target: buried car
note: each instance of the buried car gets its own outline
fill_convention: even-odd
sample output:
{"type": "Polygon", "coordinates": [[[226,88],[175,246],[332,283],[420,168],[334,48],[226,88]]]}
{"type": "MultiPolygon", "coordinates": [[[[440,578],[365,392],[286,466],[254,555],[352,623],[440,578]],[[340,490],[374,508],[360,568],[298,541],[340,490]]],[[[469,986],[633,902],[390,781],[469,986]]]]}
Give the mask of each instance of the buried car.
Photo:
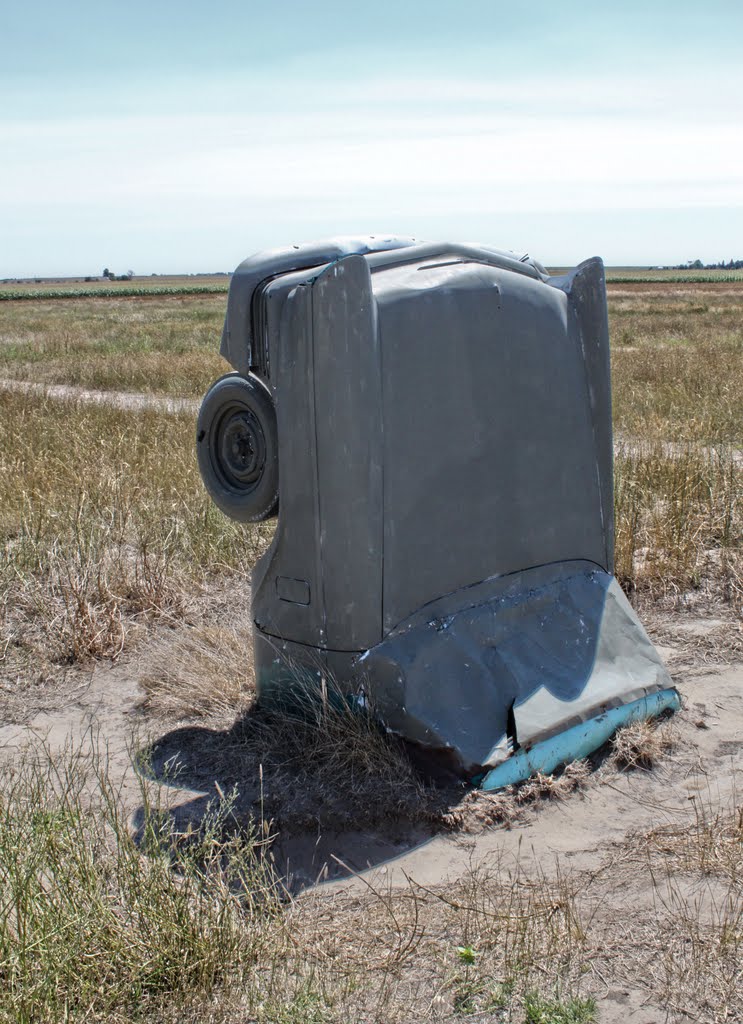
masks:
{"type": "Polygon", "coordinates": [[[279,514],[274,540],[253,571],[253,599],[256,675],[260,702],[280,702],[330,676],[350,698],[369,700],[386,727],[418,744],[447,751],[462,774],[493,788],[591,752],[622,722],[678,705],[667,670],[613,576],[612,444],[609,345],[603,263],[591,258],[563,276],[551,276],[532,258],[487,247],[394,238],[339,239],[259,254],[240,264],[231,282],[221,352],[236,371],[218,380],[204,398],[196,431],[200,470],[213,499],[226,514],[245,523],[279,514]]]}

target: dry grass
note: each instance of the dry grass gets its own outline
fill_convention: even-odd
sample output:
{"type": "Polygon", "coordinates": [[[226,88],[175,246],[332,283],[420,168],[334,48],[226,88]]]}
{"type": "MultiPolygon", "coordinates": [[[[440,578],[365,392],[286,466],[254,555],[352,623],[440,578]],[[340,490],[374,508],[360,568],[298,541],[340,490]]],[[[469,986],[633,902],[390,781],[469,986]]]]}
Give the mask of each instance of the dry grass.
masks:
{"type": "Polygon", "coordinates": [[[198,296],[118,299],[71,299],[62,303],[44,300],[4,304],[0,336],[0,376],[46,383],[69,384],[101,389],[152,392],[201,397],[211,382],[229,369],[218,353],[226,296],[198,296]]]}
{"type": "MultiPolygon", "coordinates": [[[[252,688],[233,689],[237,715],[227,716],[225,703],[215,705],[210,695],[201,711],[212,710],[221,713],[217,728],[213,719],[202,725],[186,724],[160,737],[144,756],[155,778],[177,780],[179,786],[198,791],[236,791],[239,811],[242,816],[266,816],[284,837],[327,829],[337,831],[396,827],[401,823],[451,829],[455,823],[449,808],[459,802],[468,788],[456,781],[441,789],[427,782],[417,770],[404,745],[382,729],[372,710],[352,704],[330,681],[324,681],[317,691],[295,692],[292,704],[279,709],[258,707],[252,688]]],[[[192,677],[191,665],[180,672],[172,665],[156,676],[150,667],[144,680],[145,706],[184,713],[192,711],[199,686],[187,687],[182,701],[180,680],[192,677]]]]}
{"type": "Polygon", "coordinates": [[[300,901],[293,923],[304,956],[313,956],[317,969],[333,971],[340,982],[361,967],[367,979],[362,992],[352,993],[346,1019],[397,1021],[475,1019],[513,1022],[591,1020],[594,1002],[610,989],[639,991],[651,1003],[646,1009],[648,1021],[667,1010],[670,1022],[690,1017],[706,1024],[737,1020],[743,1010],[743,943],[740,883],[713,887],[693,868],[681,878],[668,870],[654,849],[652,834],[634,836],[593,872],[563,870],[556,864],[526,870],[519,861],[500,860],[466,874],[458,883],[426,888],[411,881],[408,889],[392,891],[370,887],[364,895],[325,897],[316,893],[300,901]],[[548,1015],[536,1015],[540,1006],[548,1015]]]}
{"type": "Polygon", "coordinates": [[[691,445],[670,451],[660,443],[643,445],[620,445],[615,458],[615,572],[626,591],[656,598],[668,597],[683,598],[689,591],[701,591],[711,598],[719,598],[739,608],[743,599],[743,465],[735,451],[726,446],[703,450],[691,445]]]}
{"type": "Polygon", "coordinates": [[[42,749],[5,768],[0,791],[0,1020],[29,1024],[39,1021],[163,1019],[184,992],[205,1002],[228,981],[249,984],[255,964],[282,943],[281,929],[271,928],[280,911],[281,892],[262,852],[265,839],[255,830],[224,832],[230,806],[215,807],[203,818],[199,832],[173,833],[164,807],[151,801],[147,786],[141,786],[142,818],[138,845],[135,841],[105,760],[95,747],[92,756],[77,748],[58,760],[42,749]]]}
{"type": "Polygon", "coordinates": [[[743,286],[722,291],[664,288],[637,290],[609,288],[610,335],[612,342],[613,399],[615,428],[634,439],[697,441],[743,445],[743,286]]]}
{"type": "Polygon", "coordinates": [[[651,770],[669,753],[674,749],[677,743],[677,734],[673,722],[639,721],[630,724],[617,731],[612,740],[612,752],[610,760],[611,765],[620,769],[636,769],[651,770]]]}
{"type": "Polygon", "coordinates": [[[590,775],[590,767],[585,760],[571,762],[559,773],[548,775],[538,772],[516,788],[514,793],[517,803],[526,804],[540,799],[562,800],[575,791],[584,787],[590,775]]]}
{"type": "Polygon", "coordinates": [[[673,871],[717,875],[739,885],[743,885],[743,806],[737,806],[734,800],[732,809],[724,810],[694,798],[693,804],[694,820],[678,824],[663,825],[645,835],[642,840],[655,857],[664,861],[673,871]]]}
{"type": "Polygon", "coordinates": [[[342,977],[342,972],[363,971],[367,980],[363,990],[350,993],[348,1019],[391,1021],[430,1020],[480,1019],[493,1020],[534,1021],[528,1010],[537,1008],[537,991],[561,994],[560,1005],[576,998],[581,990],[580,966],[586,947],[586,924],[576,899],[576,880],[560,876],[526,873],[519,864],[496,863],[485,869],[468,871],[458,883],[428,888],[411,881],[408,888],[392,892],[371,888],[366,895],[326,899],[312,895],[299,903],[296,921],[304,956],[312,956],[318,967],[342,977]]]}
{"type": "MultiPolygon", "coordinates": [[[[678,1020],[684,1014],[704,1024],[743,1019],[743,942],[740,809],[688,804],[688,812],[612,848],[605,863],[591,872],[497,858],[450,885],[307,894],[297,899],[282,892],[264,852],[271,820],[285,831],[396,829],[413,825],[466,831],[517,820],[535,800],[562,798],[587,783],[583,763],[497,795],[433,786],[419,775],[404,748],[380,730],[369,710],[353,709],[329,690],[289,713],[254,708],[245,579],[271,528],[243,530],[216,513],[201,486],[194,458],[192,417],[64,405],[28,396],[0,397],[0,660],[12,665],[116,656],[145,623],[161,630],[145,672],[146,710],[175,719],[203,720],[162,736],[146,760],[153,775],[207,794],[189,819],[161,803],[167,790],[142,780],[136,844],[104,759],[77,751],[59,762],[43,751],[4,769],[0,795],[0,1021],[210,1021],[214,1024],[486,1020],[528,1024],[588,1024],[596,1000],[612,987],[639,989],[678,1020]],[[225,573],[239,583],[239,614],[232,596],[219,626],[204,624],[193,597],[225,573]]],[[[736,379],[726,382],[713,365],[716,330],[728,378],[738,372],[735,313],[680,308],[679,328],[700,334],[674,343],[650,327],[669,318],[652,297],[625,315],[625,352],[615,364],[615,401],[620,424],[640,436],[704,438],[708,448],[627,445],[617,461],[617,568],[628,591],[654,598],[703,592],[735,603],[741,601],[741,468],[728,441],[740,442],[736,379]],[[654,360],[620,363],[636,347],[682,344],[694,350],[653,375],[654,360]],[[666,386],[689,372],[693,387],[666,386]]],[[[25,373],[33,364],[74,383],[124,387],[146,375],[162,390],[200,388],[201,348],[215,350],[214,299],[139,303],[23,305],[25,321],[5,319],[5,364],[25,373]],[[191,383],[178,383],[178,359],[194,358],[191,383]],[[191,350],[177,351],[183,337],[193,330],[191,350]]],[[[627,729],[615,739],[614,761],[626,767],[650,768],[673,740],[665,725],[627,729]]]]}
{"type": "Polygon", "coordinates": [[[230,626],[204,625],[182,629],[174,636],[163,636],[148,648],[140,680],[144,693],[142,708],[164,718],[234,717],[244,712],[255,698],[252,646],[252,625],[250,621],[240,623],[240,614],[230,626]]]}
{"type": "MultiPolygon", "coordinates": [[[[88,762],[77,753],[70,766],[43,757],[14,777],[0,839],[0,880],[21,878],[31,897],[22,904],[29,924],[21,944],[12,919],[0,952],[0,972],[11,982],[0,991],[0,1019],[32,1021],[42,1005],[46,1020],[130,1021],[143,1010],[150,1021],[276,1022],[381,1022],[488,1020],[525,1024],[589,1024],[606,986],[642,988],[658,1005],[681,1006],[705,1024],[734,1019],[740,1007],[740,926],[728,888],[700,907],[696,877],[714,874],[740,886],[740,817],[712,813],[634,837],[595,872],[565,869],[541,857],[538,866],[500,855],[452,884],[385,889],[368,882],[362,892],[326,894],[316,890],[294,899],[283,893],[263,852],[265,837],[281,832],[394,827],[400,821],[464,828],[514,819],[535,800],[561,798],[585,784],[589,769],[579,762],[558,778],[539,776],[507,793],[459,796],[426,787],[401,749],[379,729],[370,713],[353,709],[326,691],[303,708],[272,714],[246,710],[230,730],[176,731],[142,759],[158,778],[214,795],[193,819],[156,804],[168,790],[144,788],[138,822],[139,849],[132,844],[118,794],[103,769],[74,787],[50,785],[49,778],[78,778],[88,762]],[[62,960],[68,928],[90,971],[62,960]],[[261,787],[247,806],[240,788],[252,778],[261,787]],[[111,959],[104,986],[92,988],[102,959],[111,959]],[[24,827],[24,860],[16,864],[18,821],[24,827]],[[100,907],[103,899],[117,926],[109,930],[100,907]],[[31,977],[26,939],[36,941],[31,977]],[[125,941],[126,955],[111,956],[108,950],[125,941]],[[679,885],[674,874],[689,871],[690,884],[679,885]],[[48,892],[39,882],[50,877],[56,882],[48,892]],[[631,871],[616,876],[623,857],[631,871]],[[92,913],[72,915],[80,903],[92,913]]],[[[232,665],[241,665],[246,637],[202,628],[169,659],[161,648],[156,665],[167,672],[167,685],[151,696],[173,712],[194,708],[201,674],[190,654],[206,650],[205,674],[219,668],[214,652],[226,641],[232,665]]],[[[654,744],[629,730],[616,746],[656,757],[654,744]]],[[[224,696],[243,708],[250,683],[224,696]]]]}
{"type": "Polygon", "coordinates": [[[442,823],[447,828],[465,833],[474,833],[492,826],[503,826],[508,828],[525,819],[525,812],[544,801],[562,801],[578,791],[585,789],[591,779],[592,771],[587,761],[579,760],[568,764],[553,774],[548,775],[538,772],[521,784],[509,786],[500,791],[488,792],[477,789],[469,791],[441,816],[442,823]]]}
{"type": "Polygon", "coordinates": [[[269,830],[260,823],[238,828],[230,796],[215,801],[197,828],[175,829],[167,806],[153,802],[150,787],[142,782],[138,842],[133,840],[105,762],[94,744],[92,750],[76,749],[60,759],[28,754],[5,772],[0,799],[0,1018],[9,1022],[133,1021],[300,1022],[447,1020],[475,1012],[498,1013],[491,1019],[536,1024],[546,1008],[556,1021],[590,1022],[593,1004],[583,977],[590,919],[579,903],[583,880],[560,875],[527,873],[517,864],[494,863],[487,871],[471,871],[456,885],[431,889],[414,884],[394,893],[368,887],[364,895],[308,896],[292,901],[276,881],[265,853],[269,830]]]}
{"type": "Polygon", "coordinates": [[[743,1010],[743,810],[735,797],[728,806],[694,797],[686,814],[644,833],[629,835],[619,857],[627,868],[618,870],[619,881],[631,886],[640,873],[649,885],[652,902],[652,922],[641,922],[637,914],[627,924],[628,935],[633,941],[632,958],[638,965],[643,958],[649,970],[648,981],[671,1014],[709,1022],[740,1020],[743,1010]]]}
{"type": "Polygon", "coordinates": [[[732,286],[724,289],[658,287],[610,288],[614,419],[622,437],[615,460],[616,574],[629,594],[684,603],[690,593],[726,602],[739,610],[743,601],[743,454],[743,288],[732,286]]]}
{"type": "Polygon", "coordinates": [[[271,527],[243,528],[228,521],[215,509],[202,486],[195,459],[192,417],[79,406],[21,395],[0,394],[0,416],[6,426],[0,436],[0,651],[6,656],[26,654],[30,663],[40,660],[67,663],[118,654],[144,621],[177,619],[187,612],[200,588],[213,573],[246,575],[271,532],[271,527]]]}
{"type": "MultiPolygon", "coordinates": [[[[739,282],[721,286],[663,284],[660,274],[656,285],[609,285],[610,324],[613,352],[615,426],[623,433],[641,438],[743,442],[743,288],[739,282]]],[[[115,390],[149,391],[198,397],[227,367],[217,354],[227,297],[202,295],[146,298],[71,299],[62,303],[42,300],[4,304],[0,343],[0,376],[115,390]]]]}
{"type": "MultiPolygon", "coordinates": [[[[53,660],[71,662],[119,653],[140,622],[156,617],[182,616],[194,589],[212,569],[248,572],[266,532],[242,530],[227,522],[207,500],[196,471],[189,417],[67,407],[28,396],[2,395],[0,415],[7,426],[0,439],[0,535],[4,547],[0,573],[0,653],[24,649],[35,656],[45,647],[53,660]]],[[[691,592],[740,606],[743,589],[741,503],[743,464],[735,447],[719,442],[709,447],[630,442],[619,448],[616,463],[616,573],[628,593],[684,601],[691,592]]],[[[740,437],[740,319],[743,291],[715,292],[708,305],[694,294],[657,289],[612,296],[612,325],[615,344],[615,405],[620,423],[644,437],[659,434],[740,437]],[[639,371],[644,375],[643,400],[636,398],[639,371]],[[676,361],[670,376],[662,355],[676,361]],[[634,370],[621,360],[638,357],[634,370]]],[[[4,319],[0,352],[7,365],[22,375],[43,367],[42,376],[95,385],[149,388],[200,393],[219,368],[211,365],[222,316],[222,300],[200,299],[22,304],[22,311],[4,319]]]]}

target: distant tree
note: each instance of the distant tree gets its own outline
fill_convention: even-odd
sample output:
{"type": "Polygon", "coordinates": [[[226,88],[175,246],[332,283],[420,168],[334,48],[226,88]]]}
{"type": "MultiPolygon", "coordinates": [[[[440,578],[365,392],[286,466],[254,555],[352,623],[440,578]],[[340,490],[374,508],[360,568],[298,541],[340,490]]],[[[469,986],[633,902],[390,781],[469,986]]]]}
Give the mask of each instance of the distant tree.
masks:
{"type": "Polygon", "coordinates": [[[130,269],[131,270],[127,270],[127,277],[130,281],[134,276],[134,271],[130,269]]]}
{"type": "Polygon", "coordinates": [[[697,270],[701,269],[712,270],[738,270],[743,269],[743,259],[731,259],[727,262],[723,260],[706,264],[698,259],[693,261],[692,260],[665,269],[686,270],[697,270]]]}

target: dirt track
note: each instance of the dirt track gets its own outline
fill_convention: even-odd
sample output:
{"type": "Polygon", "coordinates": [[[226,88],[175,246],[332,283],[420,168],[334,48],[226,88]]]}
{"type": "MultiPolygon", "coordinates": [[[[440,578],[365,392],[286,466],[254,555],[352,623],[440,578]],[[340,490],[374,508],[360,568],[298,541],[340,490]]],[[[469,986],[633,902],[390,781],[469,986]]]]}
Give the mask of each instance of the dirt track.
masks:
{"type": "MultiPolygon", "coordinates": [[[[149,410],[174,414],[187,413],[197,414],[201,403],[198,399],[134,392],[104,391],[69,385],[50,385],[20,380],[0,379],[0,391],[4,391],[48,398],[60,401],[98,405],[107,405],[118,409],[137,411],[149,410]]],[[[683,442],[665,441],[661,442],[639,441],[615,432],[614,442],[615,452],[635,455],[657,451],[659,444],[664,456],[673,458],[683,456],[689,449],[690,445],[683,442]]],[[[732,453],[735,464],[743,466],[743,449],[733,448],[732,453]]],[[[695,450],[706,455],[715,455],[716,449],[700,445],[693,445],[695,450]]]]}
{"type": "Polygon", "coordinates": [[[46,397],[56,400],[110,406],[124,410],[151,410],[170,413],[198,412],[200,400],[132,392],[101,391],[70,385],[52,385],[12,379],[0,379],[0,391],[4,391],[41,397],[46,397]]]}

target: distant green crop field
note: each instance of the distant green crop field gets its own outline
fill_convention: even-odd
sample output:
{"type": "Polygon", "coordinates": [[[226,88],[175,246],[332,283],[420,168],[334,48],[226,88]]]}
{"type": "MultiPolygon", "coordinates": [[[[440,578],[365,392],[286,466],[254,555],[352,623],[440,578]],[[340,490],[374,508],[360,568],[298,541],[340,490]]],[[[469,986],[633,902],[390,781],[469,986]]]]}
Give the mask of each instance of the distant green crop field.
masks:
{"type": "MultiPolygon", "coordinates": [[[[616,267],[606,266],[606,283],[613,284],[630,284],[634,283],[647,284],[712,284],[739,283],[743,282],[743,270],[694,270],[658,269],[646,267],[616,267]]],[[[549,273],[555,275],[563,274],[569,271],[570,267],[549,267],[549,273]]]]}
{"type": "Polygon", "coordinates": [[[218,294],[227,293],[230,283],[227,281],[223,284],[170,285],[89,287],[32,288],[27,287],[7,288],[0,288],[0,301],[37,300],[97,298],[130,298],[154,296],[168,296],[218,294]]]}
{"type": "Polygon", "coordinates": [[[667,270],[663,269],[653,270],[649,269],[615,268],[608,267],[606,271],[606,278],[608,283],[693,283],[702,284],[743,282],[743,271],[737,270],[667,270]]]}
{"type": "MultiPolygon", "coordinates": [[[[230,275],[160,275],[149,278],[135,278],[131,281],[110,282],[105,279],[96,279],[86,282],[74,278],[0,282],[0,301],[106,298],[139,298],[157,296],[180,296],[224,294],[229,290],[230,275]]],[[[708,284],[743,283],[743,270],[670,270],[641,267],[606,267],[606,279],[609,284],[708,284]]],[[[569,268],[550,268],[552,274],[564,274],[569,268]]]]}

